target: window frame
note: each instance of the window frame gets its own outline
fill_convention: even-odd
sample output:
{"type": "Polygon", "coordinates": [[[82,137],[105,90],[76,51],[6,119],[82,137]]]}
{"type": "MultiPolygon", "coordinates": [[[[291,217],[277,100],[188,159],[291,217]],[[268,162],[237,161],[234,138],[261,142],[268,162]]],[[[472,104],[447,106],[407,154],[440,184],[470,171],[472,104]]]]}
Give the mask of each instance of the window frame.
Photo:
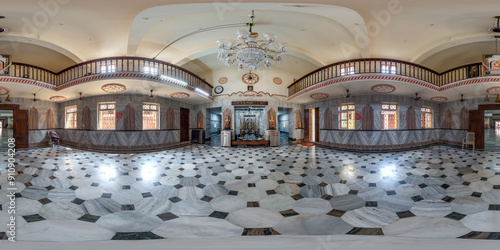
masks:
{"type": "Polygon", "coordinates": [[[69,106],[65,107],[65,129],[77,129],[78,124],[77,123],[77,114],[78,108],[77,110],[77,105],[71,105],[73,106],[69,106]],[[69,114],[74,114],[73,122],[71,123],[75,126],[69,127],[68,124],[68,115],[71,115],[69,114]],[[72,108],[76,109],[72,112],[68,112],[69,109],[74,109],[72,108]]]}
{"type": "Polygon", "coordinates": [[[380,69],[382,74],[393,74],[393,75],[397,73],[397,69],[396,65],[392,64],[381,64],[381,68],[380,69]]]}
{"type": "Polygon", "coordinates": [[[142,105],[142,129],[145,130],[159,130],[160,128],[160,104],[158,103],[150,103],[144,102],[142,105]],[[145,129],[145,120],[144,118],[145,112],[155,112],[156,114],[156,120],[155,124],[156,128],[151,128],[145,129]],[[156,110],[151,110],[150,108],[151,106],[155,106],[156,108],[156,110]],[[149,109],[145,109],[145,106],[149,106],[149,109]]]}
{"type": "Polygon", "coordinates": [[[341,67],[340,72],[340,76],[353,75],[355,74],[355,67],[353,66],[348,66],[344,67],[341,67]]]}
{"type": "Polygon", "coordinates": [[[422,106],[421,109],[421,128],[424,129],[432,129],[434,124],[432,108],[424,106],[422,106]],[[426,120],[427,116],[430,120],[430,124],[431,125],[427,126],[427,122],[426,120]]]}
{"type": "Polygon", "coordinates": [[[112,63],[110,64],[101,64],[100,69],[100,73],[113,73],[117,72],[117,69],[116,64],[112,63]]]}
{"type": "Polygon", "coordinates": [[[395,130],[399,129],[399,111],[399,105],[395,103],[381,103],[381,130],[395,130]],[[384,112],[394,112],[394,119],[395,128],[390,128],[390,124],[389,126],[390,121],[388,119],[388,126],[389,127],[385,128],[385,122],[384,115],[390,115],[388,114],[384,114],[384,112]],[[386,108],[384,108],[384,106],[389,106],[386,108]]]}
{"type": "Polygon", "coordinates": [[[101,102],[96,105],[98,105],[97,116],[97,130],[116,130],[116,102],[101,102]],[[114,114],[114,128],[102,128],[102,124],[101,122],[102,118],[101,116],[101,112],[106,111],[110,111],[108,110],[112,110],[114,111],[113,116],[114,114]],[[106,105],[107,106],[106,109],[102,109],[102,105],[106,105]],[[114,105],[114,108],[112,109],[109,108],[109,105],[114,105]]]}
{"type": "Polygon", "coordinates": [[[355,108],[356,105],[352,103],[348,103],[350,104],[342,104],[338,107],[339,111],[339,129],[350,130],[355,130],[356,128],[356,124],[355,117],[356,113],[355,108]],[[345,115],[346,119],[343,119],[342,116],[345,112],[345,115]],[[346,126],[342,126],[344,121],[346,122],[346,126]],[[352,115],[351,119],[349,119],[351,114],[352,115]],[[352,126],[350,129],[350,124],[352,124],[352,126]],[[352,118],[352,123],[350,123],[350,122],[352,118]]]}

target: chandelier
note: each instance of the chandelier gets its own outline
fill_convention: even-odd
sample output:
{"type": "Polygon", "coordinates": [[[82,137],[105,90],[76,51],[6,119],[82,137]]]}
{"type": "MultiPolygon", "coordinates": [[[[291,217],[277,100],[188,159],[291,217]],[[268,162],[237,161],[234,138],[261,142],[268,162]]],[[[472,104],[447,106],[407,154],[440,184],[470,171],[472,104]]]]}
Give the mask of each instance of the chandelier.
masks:
{"type": "Polygon", "coordinates": [[[238,65],[238,70],[242,70],[245,66],[250,71],[258,70],[258,69],[263,63],[266,68],[271,68],[273,62],[279,62],[282,60],[282,56],[287,53],[287,43],[278,43],[276,40],[276,35],[272,34],[263,34],[264,38],[263,40],[257,40],[258,36],[258,33],[252,31],[252,27],[255,25],[254,20],[255,17],[253,9],[250,17],[253,22],[246,24],[250,26],[249,31],[237,31],[237,42],[231,41],[218,41],[218,59],[225,63],[226,66],[229,66],[236,62],[238,65]]]}

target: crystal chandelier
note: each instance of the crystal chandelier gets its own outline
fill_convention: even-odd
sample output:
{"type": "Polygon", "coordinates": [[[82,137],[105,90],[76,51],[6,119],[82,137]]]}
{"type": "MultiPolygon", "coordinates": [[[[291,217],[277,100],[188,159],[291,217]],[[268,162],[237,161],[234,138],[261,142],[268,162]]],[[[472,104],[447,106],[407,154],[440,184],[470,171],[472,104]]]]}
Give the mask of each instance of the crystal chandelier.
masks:
{"type": "Polygon", "coordinates": [[[246,24],[250,27],[249,31],[237,31],[237,44],[233,41],[218,41],[218,59],[225,63],[226,66],[230,66],[237,61],[238,66],[238,70],[242,70],[245,67],[252,71],[257,70],[263,63],[266,68],[271,68],[271,62],[279,62],[282,60],[282,56],[287,53],[287,43],[278,43],[276,40],[276,36],[272,34],[263,34],[265,40],[257,40],[258,36],[258,33],[251,30],[254,25],[254,20],[255,17],[253,9],[250,17],[253,22],[246,24]]]}

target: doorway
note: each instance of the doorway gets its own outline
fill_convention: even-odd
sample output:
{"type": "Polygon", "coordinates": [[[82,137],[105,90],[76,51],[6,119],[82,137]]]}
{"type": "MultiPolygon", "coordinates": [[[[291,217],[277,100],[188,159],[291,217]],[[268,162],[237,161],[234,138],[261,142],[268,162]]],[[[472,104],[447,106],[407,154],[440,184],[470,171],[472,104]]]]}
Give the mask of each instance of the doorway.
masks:
{"type": "Polygon", "coordinates": [[[19,105],[15,104],[0,104],[0,112],[4,115],[2,121],[2,146],[3,148],[3,142],[4,140],[8,141],[9,138],[15,138],[15,147],[19,149],[20,148],[29,148],[28,118],[29,113],[28,110],[19,110],[19,105]]]}
{"type": "Polygon", "coordinates": [[[278,108],[278,129],[280,132],[280,145],[288,145],[290,136],[289,137],[290,129],[290,114],[292,110],[291,108],[278,108]]]}
{"type": "Polygon", "coordinates": [[[184,142],[189,141],[189,134],[190,124],[189,109],[184,108],[180,108],[180,142],[184,142]]]}
{"type": "Polygon", "coordinates": [[[304,140],[314,142],[319,142],[319,108],[311,108],[313,109],[308,109],[304,110],[304,140]]]}
{"type": "Polygon", "coordinates": [[[14,117],[13,110],[0,110],[0,148],[7,148],[8,146],[8,140],[9,138],[13,138],[13,133],[14,117]]]}
{"type": "Polygon", "coordinates": [[[500,110],[485,110],[484,113],[484,132],[485,148],[488,149],[500,149],[500,110]]]}
{"type": "Polygon", "coordinates": [[[491,116],[491,120],[495,121],[493,124],[496,124],[496,116],[494,114],[500,111],[500,104],[484,104],[478,106],[478,110],[469,110],[469,131],[475,133],[475,147],[479,149],[500,149],[500,144],[496,144],[496,140],[486,143],[486,135],[490,139],[490,134],[485,133],[491,133],[494,137],[496,134],[496,130],[490,130],[490,125],[489,121],[491,116]],[[488,128],[485,127],[488,126],[488,128]]]}
{"type": "Polygon", "coordinates": [[[208,117],[206,126],[207,132],[209,135],[210,145],[213,146],[220,146],[221,144],[220,140],[220,136],[222,128],[222,110],[221,106],[216,108],[207,108],[206,113],[208,117]]]}

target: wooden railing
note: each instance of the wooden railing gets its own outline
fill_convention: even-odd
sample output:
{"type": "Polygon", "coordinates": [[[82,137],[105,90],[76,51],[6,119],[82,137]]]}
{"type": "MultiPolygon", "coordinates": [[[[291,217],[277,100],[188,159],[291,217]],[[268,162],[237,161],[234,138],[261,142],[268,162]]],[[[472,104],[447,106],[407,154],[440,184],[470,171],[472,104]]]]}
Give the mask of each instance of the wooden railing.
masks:
{"type": "Polygon", "coordinates": [[[136,57],[114,57],[110,58],[105,58],[97,59],[78,64],[65,69],[57,73],[34,66],[20,63],[13,63],[10,69],[9,76],[27,78],[51,84],[57,87],[74,80],[91,75],[113,73],[140,73],[149,76],[153,75],[158,76],[166,76],[187,83],[188,86],[201,89],[208,93],[211,97],[213,87],[207,82],[191,72],[175,65],[170,64],[166,62],[146,58],[136,57]]]}
{"type": "Polygon", "coordinates": [[[465,65],[440,73],[417,64],[398,60],[386,59],[369,58],[367,59],[360,59],[345,61],[328,65],[312,72],[297,80],[288,86],[289,97],[300,91],[317,84],[336,77],[349,76],[360,74],[377,73],[410,77],[424,81],[439,87],[454,82],[485,75],[486,73],[480,63],[465,65]]]}

